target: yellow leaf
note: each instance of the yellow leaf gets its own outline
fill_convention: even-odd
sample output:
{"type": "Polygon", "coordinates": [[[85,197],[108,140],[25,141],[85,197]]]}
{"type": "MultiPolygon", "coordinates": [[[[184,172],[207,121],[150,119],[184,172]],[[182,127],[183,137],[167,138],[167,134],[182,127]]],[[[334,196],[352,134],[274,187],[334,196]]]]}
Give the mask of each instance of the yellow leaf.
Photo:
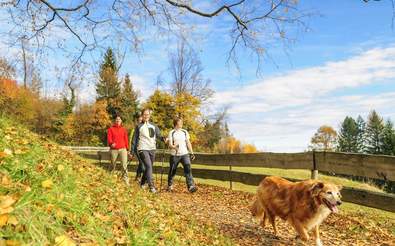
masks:
{"type": "Polygon", "coordinates": [[[65,235],[62,235],[55,238],[55,245],[58,246],[74,246],[76,245],[73,240],[69,238],[69,237],[65,235]]]}
{"type": "Polygon", "coordinates": [[[0,198],[0,209],[5,209],[9,207],[17,201],[12,197],[10,196],[3,196],[1,197],[0,198]]]}
{"type": "Polygon", "coordinates": [[[11,215],[12,216],[9,216],[7,224],[14,225],[14,226],[18,224],[19,222],[15,216],[11,215]]]}
{"type": "Polygon", "coordinates": [[[13,207],[8,207],[6,208],[0,208],[0,215],[5,214],[11,213],[14,209],[13,207]]]}
{"type": "Polygon", "coordinates": [[[51,179],[47,179],[47,180],[41,182],[43,183],[41,183],[43,188],[51,189],[50,188],[52,187],[53,183],[51,179]]]}
{"type": "Polygon", "coordinates": [[[31,191],[31,187],[30,186],[26,186],[25,188],[25,192],[30,192],[31,191]]]}
{"type": "Polygon", "coordinates": [[[6,244],[4,245],[9,246],[18,246],[22,244],[18,241],[14,240],[6,240],[5,242],[6,244]]]}
{"type": "Polygon", "coordinates": [[[9,218],[8,214],[4,214],[0,215],[0,227],[2,227],[7,224],[8,218],[9,218]]]}
{"type": "Polygon", "coordinates": [[[3,175],[5,176],[2,176],[0,183],[2,185],[7,186],[11,184],[11,180],[7,175],[3,175]]]}
{"type": "Polygon", "coordinates": [[[57,168],[57,170],[61,172],[62,171],[64,170],[64,166],[62,165],[58,165],[57,168]]]}

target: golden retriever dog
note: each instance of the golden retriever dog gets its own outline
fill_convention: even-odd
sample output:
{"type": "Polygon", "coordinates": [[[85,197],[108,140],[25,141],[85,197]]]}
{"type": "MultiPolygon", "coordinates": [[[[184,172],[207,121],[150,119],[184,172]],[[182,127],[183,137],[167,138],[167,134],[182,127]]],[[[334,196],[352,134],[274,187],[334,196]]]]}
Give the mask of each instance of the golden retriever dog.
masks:
{"type": "Polygon", "coordinates": [[[341,204],[340,186],[335,185],[316,180],[307,180],[299,182],[291,182],[283,178],[271,176],[263,179],[258,187],[257,192],[256,199],[253,203],[250,208],[253,216],[260,218],[262,227],[264,227],[267,219],[273,225],[274,233],[277,237],[277,230],[275,224],[275,219],[277,216],[284,220],[288,221],[298,234],[301,240],[306,241],[310,239],[308,234],[312,229],[315,240],[317,246],[322,245],[319,234],[319,226],[329,214],[338,212],[337,206],[341,204]]]}

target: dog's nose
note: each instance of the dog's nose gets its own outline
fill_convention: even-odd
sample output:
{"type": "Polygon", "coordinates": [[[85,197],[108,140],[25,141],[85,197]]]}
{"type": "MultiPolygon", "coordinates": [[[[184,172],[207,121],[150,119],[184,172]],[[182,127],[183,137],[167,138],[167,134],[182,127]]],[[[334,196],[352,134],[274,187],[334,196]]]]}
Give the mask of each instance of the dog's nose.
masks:
{"type": "Polygon", "coordinates": [[[341,201],[337,201],[337,205],[341,205],[343,203],[341,201]]]}

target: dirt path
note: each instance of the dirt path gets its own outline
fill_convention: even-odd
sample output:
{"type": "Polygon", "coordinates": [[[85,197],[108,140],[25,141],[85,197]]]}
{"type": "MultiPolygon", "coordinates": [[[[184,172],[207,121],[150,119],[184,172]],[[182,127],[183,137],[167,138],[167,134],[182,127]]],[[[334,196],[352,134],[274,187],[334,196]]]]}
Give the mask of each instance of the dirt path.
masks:
{"type": "MultiPolygon", "coordinates": [[[[278,219],[276,224],[278,229],[279,238],[276,239],[273,235],[273,231],[269,225],[264,229],[258,225],[258,221],[252,217],[247,207],[253,199],[253,195],[244,192],[234,191],[223,188],[205,185],[199,185],[199,192],[190,195],[186,190],[184,183],[176,183],[174,192],[161,192],[160,197],[175,205],[175,210],[182,216],[192,216],[196,219],[198,223],[204,224],[213,225],[221,232],[232,239],[233,242],[238,245],[296,245],[295,232],[284,222],[278,219]]],[[[321,238],[324,245],[395,245],[395,237],[386,230],[382,229],[377,225],[367,225],[363,218],[357,217],[340,212],[339,214],[330,215],[321,226],[321,238]]],[[[308,245],[314,245],[313,240],[310,240],[308,245]]]]}

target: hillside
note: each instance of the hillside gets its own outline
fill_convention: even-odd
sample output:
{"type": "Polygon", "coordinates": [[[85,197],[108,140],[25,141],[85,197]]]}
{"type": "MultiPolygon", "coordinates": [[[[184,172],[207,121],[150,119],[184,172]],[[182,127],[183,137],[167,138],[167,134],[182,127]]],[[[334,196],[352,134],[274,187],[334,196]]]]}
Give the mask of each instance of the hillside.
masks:
{"type": "Polygon", "coordinates": [[[62,149],[57,145],[49,140],[36,135],[6,119],[0,117],[0,245],[19,245],[27,243],[34,245],[113,245],[117,244],[138,245],[211,245],[216,244],[225,245],[230,244],[229,240],[222,236],[212,227],[199,225],[192,219],[179,216],[183,211],[175,210],[156,196],[140,190],[134,184],[130,187],[126,187],[116,176],[112,175],[68,151],[62,149]]]}

